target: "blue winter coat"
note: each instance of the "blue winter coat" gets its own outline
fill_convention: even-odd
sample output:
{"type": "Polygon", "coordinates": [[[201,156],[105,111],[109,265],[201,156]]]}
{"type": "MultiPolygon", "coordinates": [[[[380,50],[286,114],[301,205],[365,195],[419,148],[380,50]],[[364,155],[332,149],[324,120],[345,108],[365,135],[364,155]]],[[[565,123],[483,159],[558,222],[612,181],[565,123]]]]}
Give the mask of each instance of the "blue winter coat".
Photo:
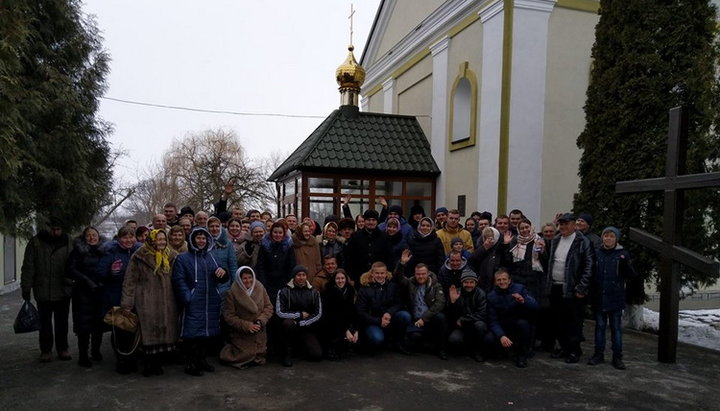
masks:
{"type": "MultiPolygon", "coordinates": [[[[403,237],[406,242],[412,237],[415,230],[407,221],[404,217],[400,216],[398,219],[400,222],[400,231],[403,237]]],[[[387,219],[378,225],[377,229],[383,232],[386,232],[387,219]]]]}
{"type": "Polygon", "coordinates": [[[113,240],[105,245],[103,255],[98,264],[98,277],[102,283],[104,290],[103,306],[102,313],[106,312],[114,306],[119,306],[122,294],[122,288],[126,270],[131,256],[142,244],[137,242],[129,249],[122,248],[117,240],[113,240]]]}
{"type": "Polygon", "coordinates": [[[215,239],[213,248],[210,252],[223,269],[230,275],[230,279],[228,281],[221,283],[218,287],[221,294],[221,301],[224,301],[225,296],[236,279],[236,272],[238,268],[238,263],[233,244],[229,239],[227,233],[223,227],[219,239],[215,239]]]}
{"type": "Polygon", "coordinates": [[[539,305],[533,296],[529,294],[524,286],[518,283],[512,283],[505,291],[494,286],[491,292],[487,294],[487,302],[489,322],[490,329],[498,339],[506,334],[502,327],[502,323],[512,322],[521,319],[530,319],[531,312],[538,309],[539,305]],[[525,303],[521,304],[511,296],[515,293],[522,295],[525,303]]]}
{"type": "Polygon", "coordinates": [[[215,276],[216,269],[222,267],[212,254],[214,241],[207,230],[202,227],[195,227],[190,235],[189,251],[181,254],[177,257],[173,265],[172,283],[175,295],[182,309],[181,337],[186,338],[193,338],[214,336],[220,334],[220,306],[221,302],[218,284],[227,282],[230,277],[228,273],[220,279],[215,276]],[[198,250],[195,239],[200,232],[204,232],[208,240],[206,247],[198,250]]]}
{"type": "Polygon", "coordinates": [[[623,310],[625,306],[625,281],[636,276],[628,251],[618,244],[614,249],[597,248],[595,252],[596,264],[595,274],[592,279],[590,290],[592,305],[595,310],[608,311],[616,311],[623,310]]]}

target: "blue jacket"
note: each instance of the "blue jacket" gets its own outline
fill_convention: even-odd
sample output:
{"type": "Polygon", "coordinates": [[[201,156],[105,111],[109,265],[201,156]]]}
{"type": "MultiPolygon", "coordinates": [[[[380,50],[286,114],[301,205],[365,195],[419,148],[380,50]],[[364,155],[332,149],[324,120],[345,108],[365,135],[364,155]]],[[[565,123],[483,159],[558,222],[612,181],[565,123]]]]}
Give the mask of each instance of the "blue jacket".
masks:
{"type": "Polygon", "coordinates": [[[595,310],[606,311],[616,311],[623,310],[625,306],[625,280],[636,276],[636,272],[633,267],[631,262],[630,255],[619,243],[614,249],[597,248],[595,253],[596,263],[596,271],[593,277],[590,290],[592,305],[595,310]]]}
{"type": "Polygon", "coordinates": [[[141,245],[141,243],[136,243],[129,249],[123,249],[116,239],[103,246],[103,256],[100,260],[97,267],[98,272],[97,276],[102,283],[104,292],[102,313],[104,313],[114,306],[119,306],[122,294],[123,283],[127,266],[132,255],[141,245]]]}
{"type": "Polygon", "coordinates": [[[193,338],[214,336],[220,334],[220,306],[221,302],[218,284],[227,282],[230,277],[229,273],[220,279],[216,278],[215,271],[221,266],[211,253],[215,242],[204,227],[195,227],[190,235],[189,251],[181,254],[177,257],[173,265],[172,284],[177,299],[182,309],[181,337],[186,338],[193,338]],[[204,233],[208,240],[207,245],[202,249],[197,249],[196,238],[200,231],[204,233]]]}
{"type": "Polygon", "coordinates": [[[220,284],[218,287],[221,294],[221,301],[224,301],[225,296],[236,279],[236,272],[238,268],[238,263],[233,244],[229,239],[226,230],[223,228],[220,235],[217,239],[214,239],[214,245],[210,252],[217,262],[230,276],[229,280],[220,284]]]}
{"type": "Polygon", "coordinates": [[[524,286],[518,283],[511,283],[509,287],[505,290],[494,287],[487,296],[487,300],[489,323],[490,329],[498,339],[506,334],[502,327],[502,323],[513,322],[522,319],[530,319],[531,312],[538,309],[539,305],[533,296],[529,294],[524,286]],[[520,294],[524,299],[524,303],[520,304],[511,295],[516,293],[520,294]]]}
{"type": "MultiPolygon", "coordinates": [[[[412,237],[415,230],[407,221],[404,217],[400,216],[402,217],[397,217],[400,222],[400,231],[405,241],[408,241],[412,237]]],[[[386,232],[387,220],[377,225],[379,226],[376,228],[383,232],[386,232]]]]}

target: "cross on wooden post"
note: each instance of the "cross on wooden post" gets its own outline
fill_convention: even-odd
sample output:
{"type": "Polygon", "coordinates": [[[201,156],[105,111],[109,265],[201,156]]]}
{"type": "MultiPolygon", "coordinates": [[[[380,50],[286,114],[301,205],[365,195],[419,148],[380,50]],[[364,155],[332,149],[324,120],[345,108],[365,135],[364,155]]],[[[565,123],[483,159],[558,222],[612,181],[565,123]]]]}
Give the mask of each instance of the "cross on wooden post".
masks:
{"type": "Polygon", "coordinates": [[[720,172],[686,175],[687,137],[687,116],[680,106],[670,109],[667,158],[666,160],[666,177],[616,182],[616,193],[634,193],[656,191],[664,191],[663,237],[661,238],[636,228],[630,228],[630,239],[661,254],[660,275],[660,289],[661,293],[658,344],[658,361],[668,363],[676,363],[678,325],[680,263],[704,273],[717,274],[720,270],[720,263],[679,245],[684,211],[684,191],[690,189],[720,187],[720,172]]]}

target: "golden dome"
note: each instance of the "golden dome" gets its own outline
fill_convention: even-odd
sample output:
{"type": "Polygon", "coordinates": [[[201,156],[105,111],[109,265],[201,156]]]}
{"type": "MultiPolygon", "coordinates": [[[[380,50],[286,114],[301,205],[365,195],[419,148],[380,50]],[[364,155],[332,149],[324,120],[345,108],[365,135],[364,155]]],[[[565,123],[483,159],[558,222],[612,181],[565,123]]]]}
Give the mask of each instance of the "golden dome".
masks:
{"type": "Polygon", "coordinates": [[[341,88],[355,88],[359,90],[365,79],[365,71],[358,63],[353,55],[354,48],[351,44],[348,48],[349,52],[346,60],[336,69],[336,80],[340,87],[341,88]]]}

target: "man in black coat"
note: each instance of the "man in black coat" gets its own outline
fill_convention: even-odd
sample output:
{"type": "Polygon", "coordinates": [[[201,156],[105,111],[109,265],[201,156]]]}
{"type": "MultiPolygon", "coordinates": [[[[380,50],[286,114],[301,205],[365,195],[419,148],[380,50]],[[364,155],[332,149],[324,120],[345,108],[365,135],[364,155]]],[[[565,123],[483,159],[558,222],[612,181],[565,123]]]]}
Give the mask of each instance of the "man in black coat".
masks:
{"type": "Polygon", "coordinates": [[[374,210],[366,210],[363,215],[365,222],[365,227],[353,233],[346,247],[347,270],[353,284],[357,284],[359,279],[362,274],[369,271],[372,264],[378,261],[383,262],[386,266],[390,266],[392,262],[392,247],[388,239],[386,234],[377,228],[378,222],[378,213],[374,210]]]}
{"type": "Polygon", "coordinates": [[[561,351],[553,353],[553,358],[564,358],[567,363],[578,363],[581,353],[582,330],[586,298],[593,272],[594,260],[594,251],[590,242],[581,232],[576,231],[575,216],[571,214],[564,214],[558,220],[560,234],[552,240],[548,261],[546,289],[550,296],[550,314],[554,333],[560,344],[561,351]]]}

